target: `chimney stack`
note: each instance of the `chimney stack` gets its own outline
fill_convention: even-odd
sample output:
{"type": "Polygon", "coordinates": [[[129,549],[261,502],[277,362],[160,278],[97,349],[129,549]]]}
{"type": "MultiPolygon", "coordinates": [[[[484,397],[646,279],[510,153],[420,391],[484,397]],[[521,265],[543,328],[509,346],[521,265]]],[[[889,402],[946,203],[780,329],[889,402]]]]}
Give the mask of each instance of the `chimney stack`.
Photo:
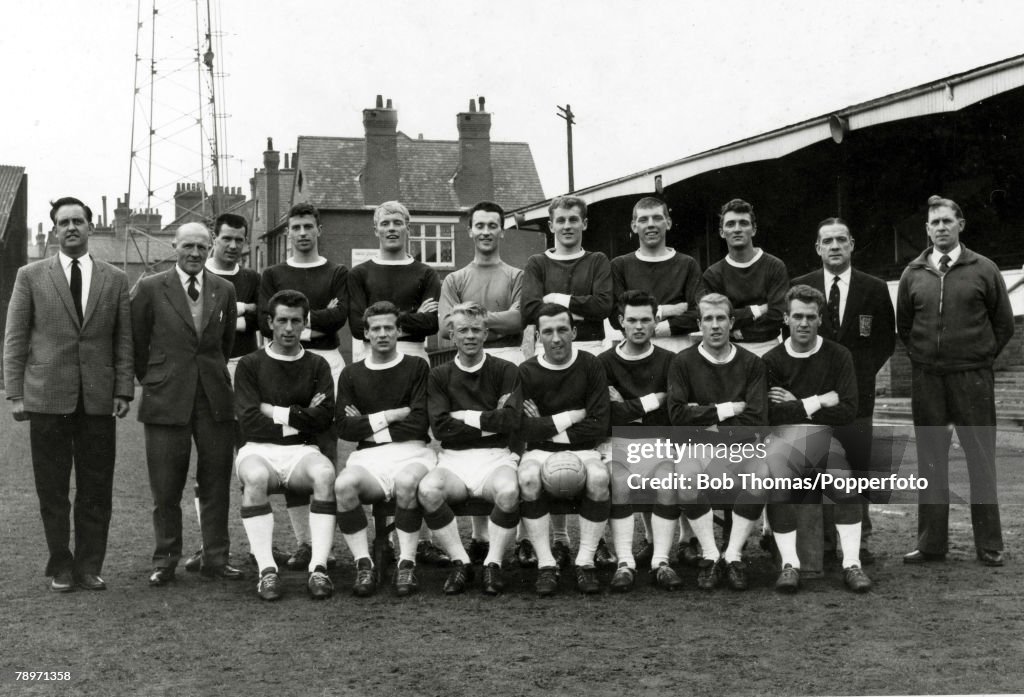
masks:
{"type": "Polygon", "coordinates": [[[265,229],[268,233],[276,226],[280,213],[280,197],[279,174],[280,155],[278,151],[274,150],[272,138],[267,137],[267,149],[264,153],[265,183],[266,187],[265,216],[266,220],[265,229]]]}
{"type": "Polygon", "coordinates": [[[490,137],[491,115],[484,111],[485,98],[480,97],[480,108],[478,112],[476,100],[470,99],[469,111],[457,114],[457,122],[459,137],[459,165],[455,180],[456,193],[461,205],[469,206],[478,201],[494,198],[494,180],[491,159],[491,144],[490,137]]]}
{"type": "Polygon", "coordinates": [[[397,150],[397,112],[393,107],[390,97],[385,108],[382,95],[377,95],[375,109],[363,109],[366,158],[362,178],[364,203],[370,205],[399,198],[399,166],[397,150]]]}
{"type": "Polygon", "coordinates": [[[107,226],[107,218],[108,212],[107,201],[107,197],[108,196],[104,195],[101,197],[102,201],[102,226],[105,227],[107,226]]]}

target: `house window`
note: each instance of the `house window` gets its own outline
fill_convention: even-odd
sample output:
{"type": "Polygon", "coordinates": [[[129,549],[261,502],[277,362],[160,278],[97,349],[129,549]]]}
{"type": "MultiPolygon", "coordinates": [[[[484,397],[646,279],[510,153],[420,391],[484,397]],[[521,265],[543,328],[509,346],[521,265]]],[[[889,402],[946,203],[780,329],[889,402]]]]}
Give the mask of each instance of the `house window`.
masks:
{"type": "Polygon", "coordinates": [[[436,268],[454,268],[454,246],[455,232],[458,221],[457,217],[449,218],[413,218],[409,224],[408,253],[418,260],[436,268]]]}

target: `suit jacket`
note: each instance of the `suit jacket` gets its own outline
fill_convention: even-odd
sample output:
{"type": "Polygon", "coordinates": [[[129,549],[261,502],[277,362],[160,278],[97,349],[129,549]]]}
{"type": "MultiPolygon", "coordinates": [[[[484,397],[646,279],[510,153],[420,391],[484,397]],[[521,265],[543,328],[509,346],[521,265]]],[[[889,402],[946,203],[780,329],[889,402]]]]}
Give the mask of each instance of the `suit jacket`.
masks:
{"type": "Polygon", "coordinates": [[[23,398],[26,411],[51,414],[68,414],[75,411],[81,391],[85,413],[92,415],[112,415],[114,396],[131,400],[134,394],[132,371],[132,342],[128,279],[124,273],[109,264],[94,258],[90,289],[83,320],[79,321],[68,283],[58,255],[19,268],[8,310],[4,351],[4,376],[8,399],[23,398]]]}
{"type": "Polygon", "coordinates": [[[203,269],[202,286],[203,309],[200,333],[196,332],[185,291],[175,268],[141,279],[131,303],[135,372],[143,387],[139,415],[140,422],[165,425],[184,425],[190,423],[197,387],[201,383],[216,421],[229,421],[234,419],[231,383],[226,364],[233,345],[237,313],[234,285],[203,269]]]}
{"type": "MultiPolygon", "coordinates": [[[[885,282],[868,274],[852,269],[846,306],[838,336],[834,335],[831,320],[826,309],[822,313],[821,335],[829,339],[833,339],[850,350],[853,359],[858,391],[857,417],[870,417],[873,413],[875,398],[875,378],[877,373],[894,352],[896,336],[894,307],[885,282]]],[[[827,297],[824,269],[820,269],[793,279],[792,285],[805,284],[817,289],[827,297]]]]}

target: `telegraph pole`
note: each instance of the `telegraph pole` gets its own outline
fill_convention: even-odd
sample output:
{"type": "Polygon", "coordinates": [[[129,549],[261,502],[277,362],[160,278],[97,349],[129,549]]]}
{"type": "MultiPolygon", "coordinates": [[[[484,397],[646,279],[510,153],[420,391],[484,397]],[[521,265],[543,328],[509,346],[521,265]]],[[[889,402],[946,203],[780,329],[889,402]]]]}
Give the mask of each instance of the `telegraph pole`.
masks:
{"type": "Polygon", "coordinates": [[[571,105],[567,103],[564,107],[556,105],[561,113],[555,114],[566,121],[567,129],[567,147],[568,169],[568,192],[571,193],[575,191],[574,180],[573,154],[572,141],[572,127],[575,123],[574,119],[574,115],[571,109],[571,105]]]}

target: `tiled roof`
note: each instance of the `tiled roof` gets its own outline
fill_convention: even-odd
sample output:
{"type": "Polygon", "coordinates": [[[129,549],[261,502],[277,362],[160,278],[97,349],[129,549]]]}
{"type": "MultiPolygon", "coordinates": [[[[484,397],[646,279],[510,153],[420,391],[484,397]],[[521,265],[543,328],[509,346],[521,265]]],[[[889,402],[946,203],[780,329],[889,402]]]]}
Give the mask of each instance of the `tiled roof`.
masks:
{"type": "MultiPolygon", "coordinates": [[[[321,209],[360,209],[366,207],[360,178],[365,162],[365,139],[359,138],[299,136],[297,157],[301,179],[296,177],[293,200],[308,200],[321,209]]],[[[400,199],[409,209],[419,211],[453,211],[468,208],[476,201],[458,201],[453,181],[459,162],[459,141],[414,140],[399,131],[398,135],[399,181],[400,199]]],[[[543,198],[543,192],[528,143],[491,142],[491,153],[496,202],[508,209],[519,207],[543,198]]]]}
{"type": "Polygon", "coordinates": [[[0,165],[0,241],[5,233],[12,209],[15,203],[18,191],[21,184],[25,169],[19,166],[0,165]]]}

